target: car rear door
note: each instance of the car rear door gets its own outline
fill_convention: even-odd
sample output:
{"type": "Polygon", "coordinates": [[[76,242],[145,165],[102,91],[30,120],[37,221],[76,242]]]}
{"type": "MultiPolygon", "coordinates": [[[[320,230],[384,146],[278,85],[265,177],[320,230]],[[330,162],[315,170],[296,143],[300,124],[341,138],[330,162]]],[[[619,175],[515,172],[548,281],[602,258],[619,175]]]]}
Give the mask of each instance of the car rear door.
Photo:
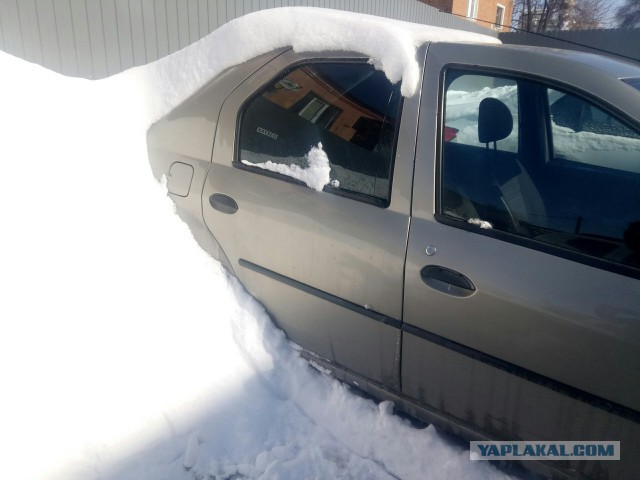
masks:
{"type": "Polygon", "coordinates": [[[402,362],[402,392],[481,434],[504,440],[585,440],[619,440],[631,450],[636,448],[640,402],[640,273],[638,245],[623,239],[638,233],[640,176],[631,169],[609,162],[615,148],[600,150],[592,145],[620,143],[618,153],[632,149],[626,160],[639,163],[640,137],[629,117],[619,114],[624,133],[577,132],[564,126],[557,115],[552,115],[554,98],[567,94],[598,107],[600,113],[617,120],[613,107],[592,99],[591,80],[580,70],[565,74],[561,61],[506,48],[436,44],[429,46],[419,122],[412,216],[406,266],[402,362]],[[595,166],[563,159],[563,148],[583,158],[586,150],[593,150],[608,165],[595,166]],[[503,132],[498,109],[511,116],[512,128],[505,119],[503,132]],[[483,108],[492,122],[483,133],[483,108]]]}
{"type": "Polygon", "coordinates": [[[403,110],[398,87],[392,85],[364,59],[348,55],[302,56],[289,51],[277,58],[238,87],[225,101],[217,127],[212,166],[207,176],[202,197],[205,222],[223,248],[239,279],[262,303],[291,340],[329,360],[387,386],[399,388],[399,356],[403,274],[410,206],[406,192],[410,191],[414,141],[417,118],[417,101],[404,103],[403,110]],[[330,161],[332,182],[319,192],[290,176],[293,170],[301,171],[309,165],[308,156],[326,154],[330,161]],[[277,163],[282,171],[268,170],[277,163]]]}

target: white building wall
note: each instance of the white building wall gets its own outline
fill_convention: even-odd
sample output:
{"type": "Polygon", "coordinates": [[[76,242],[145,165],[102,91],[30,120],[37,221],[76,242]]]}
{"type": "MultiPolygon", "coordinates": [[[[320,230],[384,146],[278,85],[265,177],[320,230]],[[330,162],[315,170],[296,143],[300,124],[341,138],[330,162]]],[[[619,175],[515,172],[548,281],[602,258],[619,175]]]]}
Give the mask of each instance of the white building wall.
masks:
{"type": "Polygon", "coordinates": [[[285,6],[313,6],[359,12],[427,24],[491,34],[489,30],[478,26],[471,22],[446,14],[415,0],[0,0],[0,50],[25,59],[66,75],[96,79],[112,75],[130,67],[145,64],[182,48],[196,41],[230,20],[256,10],[285,6]]]}

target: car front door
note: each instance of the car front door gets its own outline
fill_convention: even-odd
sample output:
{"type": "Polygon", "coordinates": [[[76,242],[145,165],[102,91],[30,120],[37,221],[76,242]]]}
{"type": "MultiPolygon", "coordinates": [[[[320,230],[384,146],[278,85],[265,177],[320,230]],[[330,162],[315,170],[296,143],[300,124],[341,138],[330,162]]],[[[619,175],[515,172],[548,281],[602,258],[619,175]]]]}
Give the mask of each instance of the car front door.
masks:
{"type": "Polygon", "coordinates": [[[391,83],[363,59],[337,54],[320,59],[301,56],[287,51],[238,87],[225,101],[218,124],[212,162],[203,191],[204,220],[223,248],[238,278],[263,304],[292,341],[321,356],[384,385],[398,388],[403,271],[409,220],[412,150],[401,145],[413,145],[417,118],[417,101],[402,103],[398,86],[391,83]],[[324,186],[310,170],[321,175],[325,154],[330,162],[330,182],[324,186]]]}
{"type": "MultiPolygon", "coordinates": [[[[557,80],[540,80],[544,72],[535,70],[535,61],[490,47],[432,45],[428,50],[419,125],[412,217],[407,257],[402,364],[402,392],[481,434],[504,440],[621,440],[629,455],[637,445],[640,396],[640,244],[637,240],[640,215],[639,134],[626,120],[616,118],[605,105],[593,104],[579,87],[569,87],[557,80]],[[602,124],[575,130],[567,125],[577,102],[589,107],[602,124]]],[[[582,473],[596,475],[593,464],[582,473]]]]}

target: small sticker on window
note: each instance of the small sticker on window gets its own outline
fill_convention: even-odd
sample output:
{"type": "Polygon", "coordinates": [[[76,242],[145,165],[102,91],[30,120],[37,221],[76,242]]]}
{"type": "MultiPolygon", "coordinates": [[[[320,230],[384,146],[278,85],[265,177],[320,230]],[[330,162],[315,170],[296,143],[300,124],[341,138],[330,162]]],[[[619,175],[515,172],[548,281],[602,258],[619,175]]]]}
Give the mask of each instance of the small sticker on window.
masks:
{"type": "Polygon", "coordinates": [[[265,129],[261,127],[257,127],[257,133],[258,133],[273,139],[276,140],[278,139],[278,135],[275,133],[265,129]]]}

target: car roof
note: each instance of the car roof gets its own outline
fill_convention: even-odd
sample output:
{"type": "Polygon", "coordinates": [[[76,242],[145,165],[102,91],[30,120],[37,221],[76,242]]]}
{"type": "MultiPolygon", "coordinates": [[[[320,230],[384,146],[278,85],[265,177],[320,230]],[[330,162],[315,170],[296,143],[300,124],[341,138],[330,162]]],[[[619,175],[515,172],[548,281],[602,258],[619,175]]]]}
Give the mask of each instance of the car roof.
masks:
{"type": "MultiPolygon", "coordinates": [[[[602,72],[618,78],[627,78],[640,77],[640,65],[629,59],[607,55],[603,53],[592,53],[566,49],[510,44],[474,44],[475,45],[482,46],[482,48],[497,48],[504,52],[512,52],[519,53],[526,52],[531,60],[548,61],[555,61],[566,62],[567,68],[572,64],[578,64],[596,69],[602,72]]],[[[437,42],[440,43],[448,43],[462,45],[465,43],[459,42],[437,42]]]]}

